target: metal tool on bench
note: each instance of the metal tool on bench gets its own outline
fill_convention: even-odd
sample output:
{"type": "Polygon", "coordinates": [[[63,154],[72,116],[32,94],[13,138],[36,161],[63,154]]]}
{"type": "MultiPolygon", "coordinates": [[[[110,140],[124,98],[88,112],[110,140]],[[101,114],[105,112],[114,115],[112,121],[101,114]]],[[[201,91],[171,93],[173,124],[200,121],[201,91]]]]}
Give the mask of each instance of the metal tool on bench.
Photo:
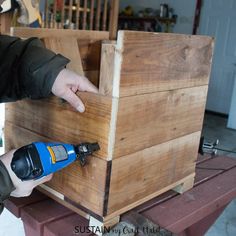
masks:
{"type": "Polygon", "coordinates": [[[213,155],[216,155],[218,150],[216,146],[219,144],[219,139],[218,139],[214,142],[213,143],[207,142],[206,143],[204,137],[201,137],[200,142],[199,148],[199,152],[202,156],[205,152],[206,153],[213,155]]]}
{"type": "Polygon", "coordinates": [[[231,153],[236,153],[235,151],[231,150],[229,150],[217,147],[219,144],[219,139],[216,139],[216,141],[212,143],[210,142],[205,142],[205,141],[204,137],[201,137],[199,147],[199,151],[198,151],[202,156],[205,152],[206,153],[213,155],[217,155],[218,150],[219,151],[231,153]]]}
{"type": "Polygon", "coordinates": [[[34,143],[24,146],[20,148],[14,152],[13,157],[11,164],[11,168],[18,178],[24,181],[27,180],[38,179],[60,170],[71,164],[77,160],[79,160],[82,166],[85,166],[87,157],[91,155],[96,151],[100,149],[98,143],[82,143],[78,145],[67,144],[63,143],[54,143],[34,142],[34,143]]]}

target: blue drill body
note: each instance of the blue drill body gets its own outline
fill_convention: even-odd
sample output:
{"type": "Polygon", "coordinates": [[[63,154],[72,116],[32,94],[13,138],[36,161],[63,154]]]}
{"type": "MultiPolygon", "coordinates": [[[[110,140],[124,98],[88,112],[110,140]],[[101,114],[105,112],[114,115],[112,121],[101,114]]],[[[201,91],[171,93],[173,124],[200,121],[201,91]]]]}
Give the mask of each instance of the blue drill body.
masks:
{"type": "Polygon", "coordinates": [[[34,144],[41,158],[41,162],[43,167],[43,171],[42,175],[37,178],[40,178],[46,176],[52,173],[54,173],[66,167],[72,163],[77,160],[77,154],[75,153],[75,149],[73,145],[69,144],[57,143],[51,143],[35,142],[34,144]]]}
{"type": "Polygon", "coordinates": [[[42,177],[58,171],[66,167],[74,162],[74,161],[79,160],[82,166],[86,163],[86,157],[92,155],[94,151],[100,150],[98,143],[82,143],[78,145],[67,144],[63,143],[53,143],[35,142],[28,145],[22,147],[15,151],[11,164],[12,169],[20,180],[27,180],[38,179],[42,177]]]}

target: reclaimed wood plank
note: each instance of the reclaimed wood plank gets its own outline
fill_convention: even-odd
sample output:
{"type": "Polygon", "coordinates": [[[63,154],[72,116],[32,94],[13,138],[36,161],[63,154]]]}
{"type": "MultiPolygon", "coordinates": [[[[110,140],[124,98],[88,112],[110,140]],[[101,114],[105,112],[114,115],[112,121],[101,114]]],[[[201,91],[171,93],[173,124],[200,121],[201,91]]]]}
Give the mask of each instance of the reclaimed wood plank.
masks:
{"type": "Polygon", "coordinates": [[[83,92],[78,94],[86,106],[86,110],[84,113],[80,113],[75,110],[65,102],[55,97],[51,99],[46,99],[35,101],[26,100],[13,103],[6,104],[6,120],[16,125],[36,133],[47,137],[56,141],[59,141],[67,143],[77,143],[85,141],[88,142],[98,142],[101,149],[96,154],[96,156],[105,159],[109,159],[108,154],[108,143],[110,128],[112,98],[107,97],[97,94],[85,93],[83,92]]]}
{"type": "Polygon", "coordinates": [[[98,72],[100,68],[101,52],[101,40],[82,40],[78,39],[78,41],[79,49],[82,61],[82,63],[84,71],[97,70],[98,72]]]}
{"type": "Polygon", "coordinates": [[[88,71],[84,71],[84,74],[89,80],[91,82],[97,87],[99,87],[99,71],[97,70],[90,70],[88,71]]]}
{"type": "Polygon", "coordinates": [[[101,63],[100,70],[99,89],[99,93],[104,94],[102,95],[112,96],[113,91],[114,65],[115,45],[115,41],[104,41],[102,44],[101,63]]]}
{"type": "Polygon", "coordinates": [[[36,37],[42,38],[47,37],[58,37],[60,34],[60,37],[75,37],[78,39],[83,40],[81,39],[90,40],[108,40],[109,38],[109,32],[105,31],[98,31],[92,30],[94,31],[84,30],[58,29],[38,28],[17,27],[11,27],[11,35],[12,35],[23,38],[36,37]]]}
{"type": "Polygon", "coordinates": [[[171,34],[129,31],[119,31],[118,35],[117,44],[116,66],[117,74],[115,78],[119,87],[113,95],[119,97],[148,93],[159,91],[163,91],[195,86],[206,85],[209,83],[209,77],[211,66],[212,56],[213,38],[206,36],[196,36],[176,34],[171,34]]]}
{"type": "Polygon", "coordinates": [[[12,23],[13,13],[12,11],[8,12],[3,13],[5,14],[0,14],[0,34],[9,34],[10,32],[10,28],[12,23]]]}
{"type": "Polygon", "coordinates": [[[116,128],[115,144],[114,148],[113,159],[159,144],[170,140],[179,137],[198,131],[202,130],[202,125],[208,86],[201,86],[199,87],[187,88],[170,91],[159,92],[155,93],[120,98],[118,108],[116,128]]]}
{"type": "Polygon", "coordinates": [[[151,194],[188,176],[194,173],[195,169],[195,162],[197,158],[197,154],[200,137],[200,132],[197,132],[151,147],[115,160],[112,163],[112,170],[108,206],[108,216],[112,213],[144,198],[151,194]]]}

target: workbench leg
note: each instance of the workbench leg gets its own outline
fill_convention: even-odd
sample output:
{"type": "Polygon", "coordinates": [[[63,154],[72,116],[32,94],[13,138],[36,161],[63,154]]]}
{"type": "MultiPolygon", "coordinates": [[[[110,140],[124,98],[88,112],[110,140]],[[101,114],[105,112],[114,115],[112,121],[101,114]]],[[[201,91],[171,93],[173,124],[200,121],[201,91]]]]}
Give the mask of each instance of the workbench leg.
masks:
{"type": "Polygon", "coordinates": [[[194,182],[194,177],[193,175],[187,179],[182,183],[178,185],[171,190],[175,190],[174,191],[181,194],[189,190],[189,189],[193,188],[194,182]]]}

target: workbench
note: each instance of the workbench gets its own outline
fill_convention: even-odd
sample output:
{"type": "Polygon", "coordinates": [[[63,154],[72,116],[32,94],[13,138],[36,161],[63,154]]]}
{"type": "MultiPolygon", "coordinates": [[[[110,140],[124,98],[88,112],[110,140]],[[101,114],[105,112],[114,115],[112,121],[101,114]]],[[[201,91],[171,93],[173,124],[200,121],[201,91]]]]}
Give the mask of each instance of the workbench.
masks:
{"type": "MultiPolygon", "coordinates": [[[[225,208],[236,196],[236,160],[228,157],[220,156],[212,157],[199,155],[197,163],[195,182],[194,187],[190,190],[181,195],[173,191],[169,191],[122,215],[121,221],[137,224],[148,219],[155,225],[159,225],[178,235],[189,235],[199,236],[204,234],[215,221],[225,208]]],[[[6,208],[17,217],[23,220],[26,236],[45,236],[68,235],[94,235],[87,230],[88,224],[87,220],[39,192],[35,189],[30,197],[22,198],[11,198],[5,202],[6,208]]],[[[141,231],[139,235],[145,235],[141,231]]]]}

